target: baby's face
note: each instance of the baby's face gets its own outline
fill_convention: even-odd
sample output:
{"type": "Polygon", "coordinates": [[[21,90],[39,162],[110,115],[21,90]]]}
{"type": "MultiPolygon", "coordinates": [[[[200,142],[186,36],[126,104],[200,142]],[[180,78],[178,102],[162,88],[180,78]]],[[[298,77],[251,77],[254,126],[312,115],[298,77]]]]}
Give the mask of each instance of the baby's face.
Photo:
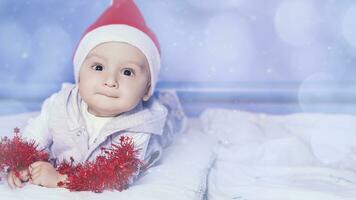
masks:
{"type": "Polygon", "coordinates": [[[88,105],[88,111],[96,116],[105,117],[109,117],[116,116],[122,113],[133,109],[140,101],[149,99],[150,73],[147,60],[142,52],[135,47],[126,43],[116,42],[109,42],[98,45],[90,52],[82,64],[79,74],[79,92],[82,98],[88,105]]]}

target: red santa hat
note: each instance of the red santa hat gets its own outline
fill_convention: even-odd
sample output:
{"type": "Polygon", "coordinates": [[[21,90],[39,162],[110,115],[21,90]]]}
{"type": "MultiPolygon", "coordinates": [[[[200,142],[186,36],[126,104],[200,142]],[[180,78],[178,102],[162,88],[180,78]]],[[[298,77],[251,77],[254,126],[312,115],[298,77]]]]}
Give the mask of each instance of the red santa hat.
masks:
{"type": "Polygon", "coordinates": [[[124,42],[132,45],[139,49],[145,55],[149,65],[151,80],[151,89],[150,94],[152,94],[156,84],[160,68],[160,48],[159,43],[155,35],[146,24],[143,17],[133,0],[113,0],[111,6],[105,10],[103,14],[85,31],[78,45],[73,58],[75,82],[78,82],[79,70],[87,55],[92,49],[102,43],[113,41],[120,42],[124,42]]]}

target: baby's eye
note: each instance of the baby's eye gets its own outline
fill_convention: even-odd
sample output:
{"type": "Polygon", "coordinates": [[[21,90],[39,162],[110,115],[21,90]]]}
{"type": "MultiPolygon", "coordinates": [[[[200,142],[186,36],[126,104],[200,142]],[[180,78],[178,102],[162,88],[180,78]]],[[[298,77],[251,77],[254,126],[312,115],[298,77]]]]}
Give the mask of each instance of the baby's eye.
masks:
{"type": "Polygon", "coordinates": [[[96,71],[103,71],[104,66],[103,68],[103,66],[99,64],[96,64],[92,66],[92,69],[96,71]]]}
{"type": "Polygon", "coordinates": [[[134,75],[134,71],[131,69],[124,69],[122,72],[122,74],[126,76],[130,76],[134,75]]]}

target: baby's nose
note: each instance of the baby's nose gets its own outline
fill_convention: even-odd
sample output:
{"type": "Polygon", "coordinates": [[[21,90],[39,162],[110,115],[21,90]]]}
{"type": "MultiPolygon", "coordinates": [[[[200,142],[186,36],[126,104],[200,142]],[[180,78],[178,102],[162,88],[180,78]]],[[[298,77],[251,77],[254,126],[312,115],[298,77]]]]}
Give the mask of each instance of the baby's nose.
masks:
{"type": "Polygon", "coordinates": [[[106,80],[105,81],[104,85],[111,88],[117,88],[118,86],[118,81],[117,81],[115,76],[113,75],[108,75],[106,80]]]}
{"type": "Polygon", "coordinates": [[[106,83],[105,81],[105,86],[113,88],[117,88],[118,86],[119,85],[115,82],[113,82],[107,81],[106,83]]]}

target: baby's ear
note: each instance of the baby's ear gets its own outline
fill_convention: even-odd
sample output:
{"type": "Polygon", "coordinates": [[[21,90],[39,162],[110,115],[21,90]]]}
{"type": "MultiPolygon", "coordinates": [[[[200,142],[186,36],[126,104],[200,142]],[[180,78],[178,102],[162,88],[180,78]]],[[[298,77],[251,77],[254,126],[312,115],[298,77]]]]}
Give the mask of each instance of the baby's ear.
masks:
{"type": "Polygon", "coordinates": [[[143,101],[148,101],[151,96],[152,96],[151,89],[151,84],[149,83],[146,89],[145,93],[143,97],[143,101]]]}

